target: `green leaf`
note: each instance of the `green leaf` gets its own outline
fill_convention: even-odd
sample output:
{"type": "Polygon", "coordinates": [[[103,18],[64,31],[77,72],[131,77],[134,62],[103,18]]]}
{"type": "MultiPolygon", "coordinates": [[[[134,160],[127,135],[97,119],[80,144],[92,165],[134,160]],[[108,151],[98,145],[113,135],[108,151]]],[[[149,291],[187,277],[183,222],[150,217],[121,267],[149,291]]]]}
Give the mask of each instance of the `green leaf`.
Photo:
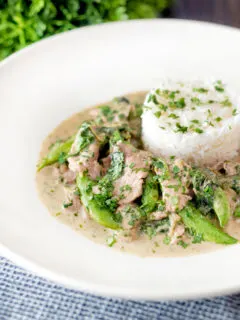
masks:
{"type": "Polygon", "coordinates": [[[44,0],[32,0],[32,2],[30,6],[29,12],[29,16],[31,17],[37,14],[44,8],[45,2],[44,0]]]}

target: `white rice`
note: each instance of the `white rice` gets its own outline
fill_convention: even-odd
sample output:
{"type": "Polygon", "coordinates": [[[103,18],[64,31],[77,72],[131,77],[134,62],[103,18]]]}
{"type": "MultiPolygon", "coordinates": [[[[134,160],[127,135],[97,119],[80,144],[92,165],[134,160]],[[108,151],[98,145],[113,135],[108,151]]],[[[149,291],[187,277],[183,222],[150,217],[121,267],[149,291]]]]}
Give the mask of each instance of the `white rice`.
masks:
{"type": "Polygon", "coordinates": [[[240,97],[231,91],[227,86],[220,82],[204,82],[198,81],[181,83],[168,81],[161,84],[159,87],[152,89],[146,97],[144,105],[144,111],[142,117],[142,136],[145,146],[156,155],[167,157],[174,156],[201,165],[215,165],[220,162],[234,158],[238,153],[240,146],[240,97]],[[175,97],[171,97],[171,91],[177,91],[175,97]]]}

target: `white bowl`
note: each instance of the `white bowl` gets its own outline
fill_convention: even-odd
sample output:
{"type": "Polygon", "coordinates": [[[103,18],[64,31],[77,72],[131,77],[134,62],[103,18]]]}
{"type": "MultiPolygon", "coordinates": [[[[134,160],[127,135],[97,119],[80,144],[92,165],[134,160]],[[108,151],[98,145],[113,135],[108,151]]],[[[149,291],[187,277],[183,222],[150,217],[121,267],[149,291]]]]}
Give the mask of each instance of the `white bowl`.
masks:
{"type": "Polygon", "coordinates": [[[64,119],[83,108],[110,99],[115,96],[141,89],[147,89],[155,85],[164,77],[184,79],[216,77],[225,81],[240,91],[239,59],[240,55],[240,32],[236,29],[204,23],[173,20],[146,20],[106,24],[84,28],[55,36],[29,47],[5,60],[0,67],[0,144],[1,148],[0,169],[1,184],[0,203],[0,252],[18,264],[38,274],[70,287],[105,295],[141,299],[177,299],[228,293],[240,289],[240,245],[235,245],[211,253],[181,258],[144,258],[122,253],[94,243],[76,233],[50,216],[38,198],[35,186],[35,168],[41,143],[45,136],[64,119]]]}

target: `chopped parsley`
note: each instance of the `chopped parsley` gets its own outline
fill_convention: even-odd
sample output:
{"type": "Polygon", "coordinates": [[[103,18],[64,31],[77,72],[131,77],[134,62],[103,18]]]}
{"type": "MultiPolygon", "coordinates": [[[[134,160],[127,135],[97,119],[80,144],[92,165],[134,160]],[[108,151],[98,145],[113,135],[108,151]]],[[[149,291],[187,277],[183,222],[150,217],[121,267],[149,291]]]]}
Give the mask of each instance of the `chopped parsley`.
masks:
{"type": "Polygon", "coordinates": [[[194,93],[195,92],[202,93],[208,93],[208,89],[202,88],[193,88],[194,93]]]}
{"type": "Polygon", "coordinates": [[[66,208],[67,208],[73,205],[73,202],[72,201],[68,203],[63,203],[63,207],[66,208]]]}
{"type": "Polygon", "coordinates": [[[172,113],[167,117],[174,119],[176,119],[180,117],[176,115],[177,114],[172,113]]]}
{"type": "Polygon", "coordinates": [[[224,88],[222,83],[219,79],[216,83],[216,85],[214,87],[216,91],[220,92],[224,92],[224,88]]]}
{"type": "Polygon", "coordinates": [[[232,105],[231,100],[230,102],[229,98],[227,98],[221,102],[222,105],[227,107],[231,107],[232,105]]]}
{"type": "Polygon", "coordinates": [[[174,174],[178,174],[180,172],[180,168],[179,167],[175,165],[173,168],[173,172],[174,174]]]}
{"type": "Polygon", "coordinates": [[[186,106],[185,99],[184,98],[180,98],[180,99],[176,101],[176,108],[182,109],[186,106]]]}
{"type": "Polygon", "coordinates": [[[235,116],[237,115],[237,109],[235,109],[232,111],[232,115],[235,116]]]}
{"type": "Polygon", "coordinates": [[[218,117],[214,120],[217,122],[223,121],[222,120],[222,118],[220,117],[218,117]]]}
{"type": "Polygon", "coordinates": [[[200,121],[196,119],[191,120],[191,122],[195,124],[200,124],[200,121]]]}
{"type": "Polygon", "coordinates": [[[188,131],[188,127],[184,126],[183,127],[180,123],[176,123],[177,130],[175,131],[177,132],[186,133],[188,131]]]}
{"type": "Polygon", "coordinates": [[[61,212],[57,212],[55,215],[56,217],[61,215],[62,213],[61,212]]]}
{"type": "Polygon", "coordinates": [[[160,118],[161,114],[162,114],[161,111],[158,111],[153,114],[158,118],[160,118]]]}
{"type": "Polygon", "coordinates": [[[192,97],[191,100],[191,102],[197,105],[201,105],[201,103],[202,103],[200,99],[196,97],[192,97]]]}
{"type": "Polygon", "coordinates": [[[194,131],[199,134],[201,134],[205,131],[199,128],[195,128],[194,131]]]}
{"type": "Polygon", "coordinates": [[[178,243],[178,245],[183,247],[184,249],[188,247],[189,244],[188,244],[182,240],[181,240],[179,241],[178,241],[177,245],[178,243]]]}
{"type": "Polygon", "coordinates": [[[166,105],[162,104],[161,103],[158,107],[159,109],[165,112],[168,108],[166,105]]]}
{"type": "Polygon", "coordinates": [[[193,237],[192,243],[194,244],[201,243],[203,240],[203,235],[201,234],[197,234],[193,236],[193,237]]]}
{"type": "Polygon", "coordinates": [[[169,245],[171,240],[171,238],[170,237],[166,235],[163,240],[163,242],[165,245],[169,245]]]}

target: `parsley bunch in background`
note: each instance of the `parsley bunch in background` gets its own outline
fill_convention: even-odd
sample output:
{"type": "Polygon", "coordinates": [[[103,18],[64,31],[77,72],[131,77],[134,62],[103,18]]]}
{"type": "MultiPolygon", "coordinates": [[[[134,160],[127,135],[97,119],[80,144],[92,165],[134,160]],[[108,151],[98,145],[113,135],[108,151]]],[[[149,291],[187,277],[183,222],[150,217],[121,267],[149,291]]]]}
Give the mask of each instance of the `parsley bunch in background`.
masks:
{"type": "Polygon", "coordinates": [[[85,25],[96,24],[103,22],[141,18],[150,18],[157,17],[162,10],[169,6],[171,0],[146,0],[142,1],[138,0],[53,0],[0,0],[0,60],[29,44],[51,35],[85,25]]]}

